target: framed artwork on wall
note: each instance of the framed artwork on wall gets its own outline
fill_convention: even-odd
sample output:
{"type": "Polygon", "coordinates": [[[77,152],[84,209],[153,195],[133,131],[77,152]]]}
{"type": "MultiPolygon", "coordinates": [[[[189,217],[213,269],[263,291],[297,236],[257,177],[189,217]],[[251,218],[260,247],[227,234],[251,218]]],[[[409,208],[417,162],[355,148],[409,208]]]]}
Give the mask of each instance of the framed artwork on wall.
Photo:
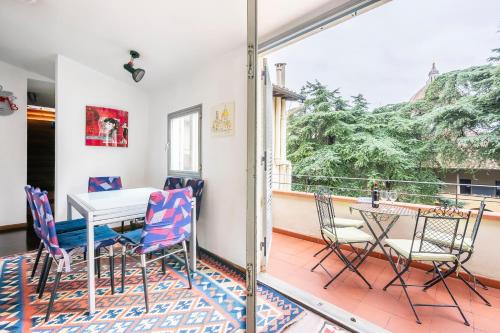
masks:
{"type": "Polygon", "coordinates": [[[86,146],[100,146],[123,147],[128,147],[128,113],[129,112],[110,108],[91,106],[86,106],[86,119],[85,142],[86,146]]]}
{"type": "Polygon", "coordinates": [[[230,136],[234,135],[234,125],[235,102],[229,102],[227,103],[222,103],[213,107],[211,111],[211,131],[213,136],[230,136]]]}

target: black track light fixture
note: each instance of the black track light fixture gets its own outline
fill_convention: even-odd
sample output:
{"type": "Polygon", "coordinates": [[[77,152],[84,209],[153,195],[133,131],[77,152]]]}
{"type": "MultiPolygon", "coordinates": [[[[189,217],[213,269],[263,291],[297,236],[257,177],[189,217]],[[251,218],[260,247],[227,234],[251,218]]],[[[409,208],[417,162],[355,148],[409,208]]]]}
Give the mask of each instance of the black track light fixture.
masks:
{"type": "Polygon", "coordinates": [[[135,82],[139,82],[143,78],[145,74],[145,70],[141,68],[134,69],[134,60],[140,57],[140,55],[137,51],[131,50],[130,53],[131,58],[129,62],[126,64],[124,64],[124,68],[133,75],[132,76],[132,77],[135,82]]]}

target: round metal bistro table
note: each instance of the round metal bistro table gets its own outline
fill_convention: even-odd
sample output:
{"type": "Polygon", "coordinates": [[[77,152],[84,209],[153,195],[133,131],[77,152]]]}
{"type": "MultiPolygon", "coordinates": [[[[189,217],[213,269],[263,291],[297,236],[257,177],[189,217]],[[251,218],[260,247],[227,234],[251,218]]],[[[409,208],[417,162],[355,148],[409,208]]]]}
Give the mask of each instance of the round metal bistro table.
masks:
{"type": "Polygon", "coordinates": [[[382,243],[382,240],[386,237],[397,221],[402,216],[416,216],[417,215],[415,211],[408,208],[391,204],[380,204],[378,208],[373,208],[370,203],[358,203],[351,206],[350,209],[351,213],[354,211],[358,211],[369,229],[375,240],[372,246],[369,248],[367,253],[358,264],[358,267],[378,245],[390,263],[393,264],[392,259],[387,252],[382,243]]]}

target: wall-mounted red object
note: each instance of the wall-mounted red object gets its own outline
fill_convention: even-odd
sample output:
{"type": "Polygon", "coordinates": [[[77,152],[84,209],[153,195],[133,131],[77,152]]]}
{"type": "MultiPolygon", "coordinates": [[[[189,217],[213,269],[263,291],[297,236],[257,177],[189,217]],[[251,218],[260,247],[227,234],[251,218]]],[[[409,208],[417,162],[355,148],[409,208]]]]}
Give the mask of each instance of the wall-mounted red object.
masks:
{"type": "Polygon", "coordinates": [[[0,115],[8,115],[13,113],[13,112],[18,110],[18,108],[14,101],[16,98],[12,92],[3,90],[3,86],[0,85],[0,115]]]}

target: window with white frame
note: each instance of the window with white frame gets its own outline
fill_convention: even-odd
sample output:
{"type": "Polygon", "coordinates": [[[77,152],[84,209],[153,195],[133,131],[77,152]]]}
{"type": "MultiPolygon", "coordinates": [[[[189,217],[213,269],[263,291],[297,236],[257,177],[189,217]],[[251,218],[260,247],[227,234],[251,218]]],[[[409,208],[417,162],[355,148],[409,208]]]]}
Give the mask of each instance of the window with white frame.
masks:
{"type": "Polygon", "coordinates": [[[201,111],[202,109],[201,104],[193,107],[168,114],[168,176],[174,176],[201,177],[201,111]]]}

